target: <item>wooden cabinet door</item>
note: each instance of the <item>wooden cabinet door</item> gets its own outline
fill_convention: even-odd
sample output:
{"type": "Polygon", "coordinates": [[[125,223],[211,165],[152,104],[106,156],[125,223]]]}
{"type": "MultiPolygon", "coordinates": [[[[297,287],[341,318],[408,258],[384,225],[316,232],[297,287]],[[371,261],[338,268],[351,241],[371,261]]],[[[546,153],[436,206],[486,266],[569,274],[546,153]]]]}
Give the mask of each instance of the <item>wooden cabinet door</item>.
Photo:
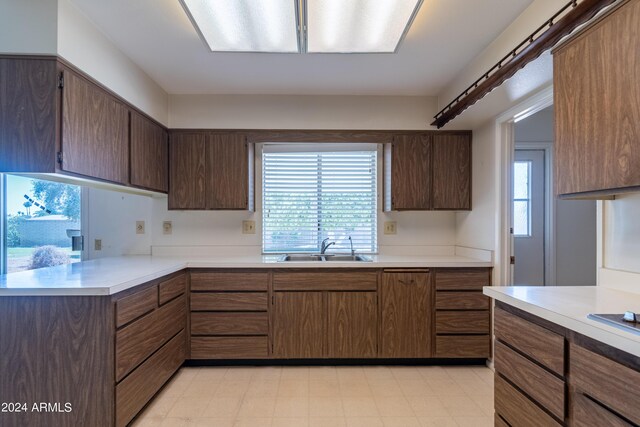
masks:
{"type": "Polygon", "coordinates": [[[249,156],[248,147],[245,136],[240,134],[219,134],[215,133],[208,136],[206,152],[207,159],[206,196],[207,209],[222,210],[226,209],[237,210],[249,209],[249,156]]]}
{"type": "Polygon", "coordinates": [[[471,210],[471,135],[455,134],[436,134],[433,138],[433,187],[432,208],[436,210],[471,210]]]}
{"type": "Polygon", "coordinates": [[[322,292],[275,292],[275,303],[273,308],[274,356],[280,358],[321,358],[324,354],[323,347],[324,335],[323,296],[322,292]]]}
{"type": "Polygon", "coordinates": [[[431,174],[432,152],[432,136],[427,134],[419,134],[415,135],[396,135],[392,145],[391,164],[391,210],[427,210],[431,208],[431,196],[432,178],[431,174]]]}
{"type": "Polygon", "coordinates": [[[369,358],[376,357],[377,353],[377,292],[330,292],[326,295],[328,299],[327,306],[327,349],[326,356],[330,358],[369,358]]]}
{"type": "Polygon", "coordinates": [[[170,161],[170,184],[168,202],[169,209],[206,209],[205,186],[206,169],[205,164],[205,135],[201,133],[187,133],[177,132],[171,134],[169,155],[170,161]]]}
{"type": "Polygon", "coordinates": [[[620,189],[640,186],[640,81],[637,70],[640,66],[640,32],[640,2],[630,1],[554,52],[555,168],[556,195],[566,195],[599,191],[604,194],[616,194],[620,189]]]}
{"type": "Polygon", "coordinates": [[[168,192],[168,136],[167,131],[160,126],[135,111],[131,111],[131,137],[130,146],[131,184],[135,186],[157,191],[164,192],[168,192]]]}
{"type": "Polygon", "coordinates": [[[430,276],[429,272],[384,272],[380,289],[381,295],[381,339],[379,355],[385,358],[417,358],[432,357],[432,293],[430,276]]]}
{"type": "Polygon", "coordinates": [[[128,166],[129,156],[129,109],[100,88],[69,69],[64,69],[64,86],[62,94],[62,158],[61,169],[68,172],[118,183],[127,184],[129,180],[128,166]]]}

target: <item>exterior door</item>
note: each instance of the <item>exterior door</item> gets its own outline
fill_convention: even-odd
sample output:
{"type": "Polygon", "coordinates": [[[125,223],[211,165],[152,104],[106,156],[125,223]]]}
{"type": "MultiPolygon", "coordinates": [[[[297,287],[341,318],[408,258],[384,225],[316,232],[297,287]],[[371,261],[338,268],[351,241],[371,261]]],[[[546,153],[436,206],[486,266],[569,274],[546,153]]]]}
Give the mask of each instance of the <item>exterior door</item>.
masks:
{"type": "Polygon", "coordinates": [[[544,150],[516,150],[515,155],[513,179],[513,212],[514,246],[515,263],[514,268],[514,285],[545,286],[545,157],[544,150]]]}

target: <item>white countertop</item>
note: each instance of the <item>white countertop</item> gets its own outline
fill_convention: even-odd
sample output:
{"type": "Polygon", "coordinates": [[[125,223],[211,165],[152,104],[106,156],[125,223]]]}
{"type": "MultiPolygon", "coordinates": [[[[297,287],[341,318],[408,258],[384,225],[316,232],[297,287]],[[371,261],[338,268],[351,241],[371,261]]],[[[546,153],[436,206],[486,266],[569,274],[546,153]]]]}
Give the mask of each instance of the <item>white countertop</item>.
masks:
{"type": "Polygon", "coordinates": [[[394,268],[457,267],[491,267],[492,263],[459,256],[388,256],[382,255],[372,256],[373,262],[277,262],[279,256],[249,256],[184,257],[130,256],[106,258],[9,274],[0,276],[0,296],[30,296],[79,295],[112,295],[138,285],[186,268],[394,268]]]}
{"type": "Polygon", "coordinates": [[[590,314],[611,314],[624,313],[627,309],[640,313],[640,294],[621,291],[598,286],[562,287],[537,287],[515,286],[513,287],[484,287],[484,294],[497,300],[581,334],[599,341],[634,355],[640,357],[640,335],[586,317],[590,314]]]}

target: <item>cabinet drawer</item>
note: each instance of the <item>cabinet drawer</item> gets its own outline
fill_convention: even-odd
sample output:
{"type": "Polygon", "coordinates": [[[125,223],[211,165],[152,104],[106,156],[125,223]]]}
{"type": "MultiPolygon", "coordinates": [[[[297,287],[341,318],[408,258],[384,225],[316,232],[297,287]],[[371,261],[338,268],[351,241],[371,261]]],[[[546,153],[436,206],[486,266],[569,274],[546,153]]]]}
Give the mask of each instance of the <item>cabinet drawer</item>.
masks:
{"type": "Polygon", "coordinates": [[[632,425],[614,414],[579,392],[573,392],[570,397],[571,405],[571,414],[572,426],[577,427],[609,426],[612,427],[632,427],[632,425]]]}
{"type": "Polygon", "coordinates": [[[436,290],[473,290],[480,291],[485,286],[490,286],[490,277],[488,269],[460,269],[450,270],[436,269],[435,284],[436,290]]]}
{"type": "Polygon", "coordinates": [[[560,427],[561,425],[554,419],[508,383],[501,376],[495,375],[495,391],[494,396],[495,410],[510,426],[527,427],[560,427]]]}
{"type": "Polygon", "coordinates": [[[496,413],[494,415],[494,427],[511,427],[502,419],[503,418],[496,413]]]}
{"type": "Polygon", "coordinates": [[[490,336],[486,335],[468,336],[461,335],[457,336],[436,336],[436,352],[435,357],[444,358],[486,358],[490,357],[490,336]]]}
{"type": "Polygon", "coordinates": [[[436,293],[436,309],[471,310],[484,310],[490,308],[490,299],[482,294],[481,292],[451,292],[441,291],[436,293]]]}
{"type": "Polygon", "coordinates": [[[186,292],[187,278],[186,274],[182,274],[165,281],[164,281],[159,284],[159,304],[162,305],[176,297],[186,292]]]}
{"type": "Polygon", "coordinates": [[[288,272],[286,273],[275,273],[273,277],[273,287],[275,291],[306,291],[323,290],[328,291],[332,290],[341,291],[377,291],[377,272],[288,272]]]}
{"type": "Polygon", "coordinates": [[[564,419],[565,415],[565,383],[554,375],[525,358],[498,341],[496,342],[494,358],[496,371],[505,377],[522,390],[530,397],[548,410],[554,415],[560,419],[564,419]]]}
{"type": "Polygon", "coordinates": [[[196,272],[191,274],[191,291],[268,291],[268,273],[264,272],[196,272]]]}
{"type": "Polygon", "coordinates": [[[116,355],[116,381],[120,380],[160,347],[174,335],[185,327],[186,313],[186,302],[184,297],[179,297],[138,320],[117,331],[115,347],[116,355]]]}
{"type": "Polygon", "coordinates": [[[191,359],[258,359],[268,357],[268,337],[191,337],[191,359]]]}
{"type": "Polygon", "coordinates": [[[267,311],[268,303],[268,293],[264,292],[228,292],[224,293],[191,293],[191,310],[196,311],[267,311]]]}
{"type": "Polygon", "coordinates": [[[117,427],[126,426],[183,363],[185,359],[185,331],[181,332],[173,338],[116,386],[116,423],[117,427]]]}
{"type": "Polygon", "coordinates": [[[636,371],[574,344],[570,345],[570,370],[572,386],[605,405],[634,423],[640,424],[640,412],[637,407],[640,400],[640,372],[636,371]]]}
{"type": "Polygon", "coordinates": [[[436,333],[441,334],[452,334],[477,333],[488,334],[490,331],[490,312],[486,311],[440,311],[436,312],[436,333]]]}
{"type": "Polygon", "coordinates": [[[193,312],[191,315],[191,333],[194,335],[268,335],[268,313],[222,313],[200,312],[193,312]]]}
{"type": "Polygon", "coordinates": [[[116,326],[119,327],[151,311],[157,307],[158,303],[158,290],[157,286],[152,286],[150,287],[127,296],[116,301],[116,326]]]}
{"type": "Polygon", "coordinates": [[[496,338],[508,344],[524,354],[558,374],[564,377],[564,364],[565,344],[564,337],[551,331],[505,311],[497,307],[494,316],[494,332],[496,338]]]}

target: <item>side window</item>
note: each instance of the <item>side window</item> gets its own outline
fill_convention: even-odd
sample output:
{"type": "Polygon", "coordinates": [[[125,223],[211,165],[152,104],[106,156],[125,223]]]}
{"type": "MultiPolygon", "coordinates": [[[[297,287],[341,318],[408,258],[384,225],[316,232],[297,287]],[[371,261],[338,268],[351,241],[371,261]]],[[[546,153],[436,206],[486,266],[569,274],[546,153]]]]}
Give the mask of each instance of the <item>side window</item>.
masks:
{"type": "Polygon", "coordinates": [[[72,237],[81,235],[81,187],[67,184],[8,174],[0,175],[2,182],[2,213],[6,231],[3,235],[2,261],[3,273],[9,273],[81,261],[81,250],[73,250],[72,237]]]}

